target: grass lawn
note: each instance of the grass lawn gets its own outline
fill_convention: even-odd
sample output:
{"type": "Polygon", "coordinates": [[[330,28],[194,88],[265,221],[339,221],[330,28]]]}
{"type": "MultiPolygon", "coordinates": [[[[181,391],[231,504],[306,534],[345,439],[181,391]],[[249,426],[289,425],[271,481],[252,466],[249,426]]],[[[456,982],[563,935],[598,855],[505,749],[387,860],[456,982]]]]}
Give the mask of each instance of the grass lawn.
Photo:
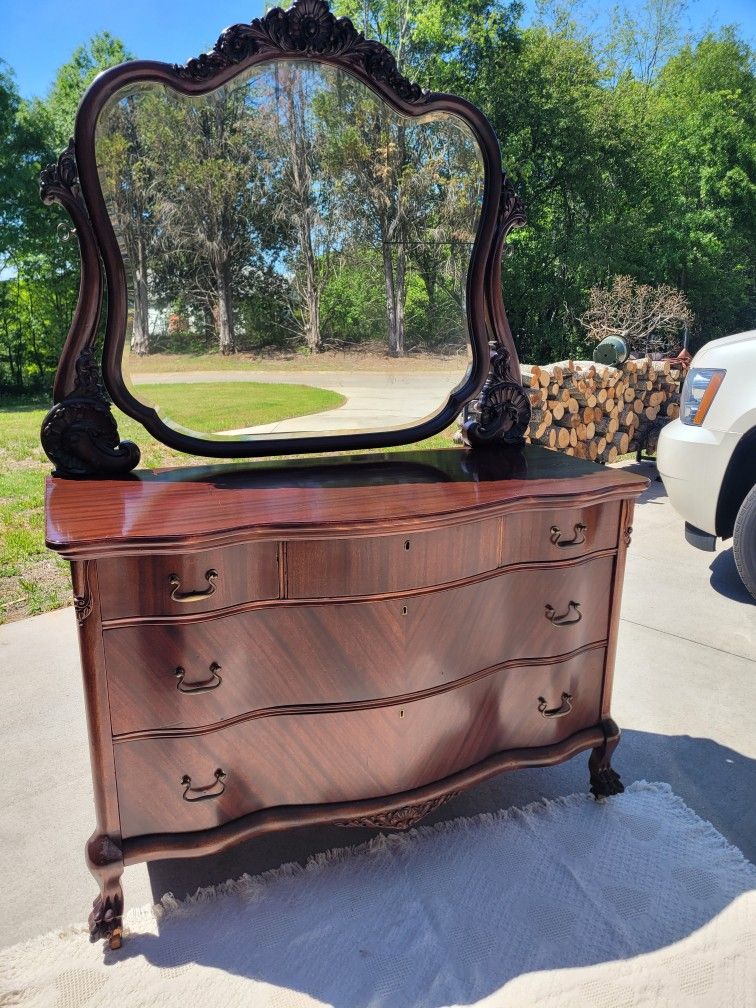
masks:
{"type": "MultiPolygon", "coordinates": [[[[52,468],[39,443],[39,430],[50,403],[44,398],[34,401],[14,401],[6,399],[0,405],[0,623],[57,608],[72,603],[67,563],[45,548],[43,524],[43,480],[52,468]]],[[[229,397],[223,405],[216,402],[219,385],[212,382],[213,397],[198,395],[192,404],[197,425],[205,429],[225,429],[238,425],[239,404],[229,425],[225,411],[240,389],[250,406],[245,414],[250,425],[272,422],[290,415],[312,413],[339,405],[342,397],[330,391],[304,386],[229,382],[221,387],[229,397]]],[[[223,461],[191,457],[169,449],[150,437],[138,423],[114,410],[121,438],[136,441],[142,452],[141,468],[190,465],[223,461]]],[[[454,427],[423,443],[422,447],[451,446],[454,427]]],[[[157,400],[170,411],[172,385],[155,386],[157,400]]],[[[198,384],[191,387],[198,390],[207,386],[198,384]]],[[[181,422],[188,422],[185,414],[181,422]]]]}
{"type": "Polygon", "coordinates": [[[335,392],[305,385],[256,382],[215,381],[186,384],[139,384],[137,390],[140,400],[158,405],[162,414],[185,427],[202,432],[219,431],[275,422],[284,418],[318,413],[336,408],[346,401],[345,397],[335,392]]]}

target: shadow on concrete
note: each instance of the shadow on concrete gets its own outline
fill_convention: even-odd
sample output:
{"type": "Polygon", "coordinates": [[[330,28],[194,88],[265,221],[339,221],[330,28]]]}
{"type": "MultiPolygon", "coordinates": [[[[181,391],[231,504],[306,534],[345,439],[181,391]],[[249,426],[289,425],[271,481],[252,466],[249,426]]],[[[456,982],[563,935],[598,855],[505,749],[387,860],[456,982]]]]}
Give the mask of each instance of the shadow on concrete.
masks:
{"type": "Polygon", "coordinates": [[[635,462],[622,465],[622,470],[631,473],[644,477],[650,480],[649,486],[640,496],[637,500],[637,505],[641,505],[652,502],[659,498],[666,498],[667,494],[657,470],[654,462],[644,461],[639,463],[635,462]]]}
{"type": "Polygon", "coordinates": [[[734,601],[751,606],[756,606],[756,601],[751,596],[743,584],[736,567],[732,547],[717,554],[710,566],[711,575],[710,584],[719,594],[734,601]]]}
{"type": "MultiPolygon", "coordinates": [[[[439,1008],[448,992],[434,991],[423,971],[422,944],[407,950],[399,978],[381,958],[382,937],[375,926],[391,912],[437,918],[440,908],[426,904],[377,913],[373,895],[351,890],[348,901],[335,896],[335,907],[307,911],[313,919],[300,920],[295,884],[290,899],[278,909],[261,911],[266,924],[244,944],[209,933],[201,943],[180,920],[172,919],[171,942],[149,935],[133,934],[117,958],[142,957],[165,969],[191,961],[305,993],[336,1008],[417,1008],[439,1008]],[[354,938],[353,955],[374,955],[375,979],[384,978],[379,989],[366,990],[366,966],[354,966],[361,981],[355,984],[344,948],[344,931],[354,938]],[[330,931],[342,952],[330,954],[328,942],[321,940],[330,931]],[[359,935],[363,935],[367,951],[361,947],[359,935]]],[[[514,934],[495,942],[487,931],[487,921],[499,919],[509,885],[519,901],[532,901],[533,920],[544,910],[529,887],[502,877],[500,890],[491,884],[455,894],[453,872],[438,881],[445,904],[460,905],[462,916],[469,919],[472,900],[479,929],[453,928],[443,950],[450,976],[457,978],[454,1003],[465,1004],[485,998],[518,976],[538,970],[586,966],[614,959],[592,905],[590,920],[573,919],[557,899],[550,908],[553,929],[569,925],[571,940],[516,941],[514,934]]],[[[752,797],[756,783],[756,762],[709,739],[660,735],[626,730],[614,761],[626,783],[639,779],[668,781],[677,795],[752,858],[756,828],[752,797]]],[[[304,861],[311,853],[366,840],[373,831],[314,829],[251,842],[213,859],[153,863],[150,874],[156,901],[168,889],[180,898],[196,888],[247,872],[252,875],[290,860],[304,861]]],[[[560,766],[503,775],[458,797],[426,822],[433,822],[586,790],[586,759],[578,757],[560,766]]],[[[623,913],[623,934],[628,956],[669,946],[699,929],[750,887],[745,879],[732,881],[733,890],[709,889],[697,920],[671,911],[649,928],[643,914],[623,913]]],[[[693,881],[684,872],[664,871],[660,906],[677,907],[683,888],[693,881]]],[[[616,878],[617,892],[632,891],[633,879],[616,878]]],[[[596,854],[585,848],[585,872],[590,875],[590,861],[596,854]]],[[[649,858],[654,859],[654,840],[650,840],[649,858]]],[[[663,863],[667,852],[658,850],[663,863]]],[[[586,816],[594,810],[588,802],[586,816]]]]}
{"type": "MultiPolygon", "coordinates": [[[[756,761],[709,739],[686,736],[665,736],[625,729],[613,762],[626,785],[634,780],[663,781],[701,817],[711,822],[726,839],[740,849],[749,860],[756,861],[756,761]]],[[[312,827],[266,835],[240,844],[210,857],[156,861],[147,865],[155,903],[168,891],[181,900],[203,886],[214,885],[246,873],[255,875],[290,861],[304,862],[313,854],[367,840],[377,831],[331,827],[312,827]]],[[[555,767],[522,770],[498,776],[455,797],[422,822],[431,823],[526,804],[544,797],[553,798],[588,790],[587,753],[555,767]]]]}

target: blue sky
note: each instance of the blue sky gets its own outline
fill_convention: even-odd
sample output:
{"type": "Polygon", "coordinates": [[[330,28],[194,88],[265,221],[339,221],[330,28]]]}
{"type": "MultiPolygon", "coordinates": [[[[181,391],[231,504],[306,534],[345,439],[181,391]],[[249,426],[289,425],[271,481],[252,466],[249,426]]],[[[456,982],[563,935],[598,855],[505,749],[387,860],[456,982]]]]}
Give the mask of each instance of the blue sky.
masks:
{"type": "MultiPolygon", "coordinates": [[[[45,96],[59,65],[69,59],[73,50],[97,32],[106,30],[123,40],[130,51],[139,58],[182,62],[211,46],[222,28],[232,23],[250,20],[264,11],[264,0],[219,0],[209,4],[200,0],[138,0],[115,3],[102,0],[0,0],[0,57],[14,69],[19,90],[24,97],[45,96]]],[[[693,0],[686,18],[686,28],[697,34],[709,28],[715,29],[724,24],[739,24],[745,37],[753,40],[756,21],[756,0],[693,0]]],[[[599,12],[612,10],[617,0],[593,0],[592,6],[599,12]]],[[[536,4],[528,1],[527,7],[530,12],[536,4]]]]}

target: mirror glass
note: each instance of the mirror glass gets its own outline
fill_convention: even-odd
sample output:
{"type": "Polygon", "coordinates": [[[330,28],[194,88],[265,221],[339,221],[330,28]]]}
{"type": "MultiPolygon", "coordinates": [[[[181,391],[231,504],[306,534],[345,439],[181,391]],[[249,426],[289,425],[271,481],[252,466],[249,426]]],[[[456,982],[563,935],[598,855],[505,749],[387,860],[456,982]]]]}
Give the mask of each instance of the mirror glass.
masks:
{"type": "Polygon", "coordinates": [[[202,97],[186,97],[153,82],[118,91],[99,115],[96,154],[101,186],[126,269],[130,308],[122,362],[123,379],[137,400],[156,409],[167,426],[206,438],[239,439],[380,430],[410,426],[438,412],[468,373],[471,357],[465,300],[467,275],[482,206],[484,172],[479,146],[469,126],[451,113],[434,113],[418,118],[401,116],[349,73],[319,64],[281,60],[265,63],[202,97]]]}

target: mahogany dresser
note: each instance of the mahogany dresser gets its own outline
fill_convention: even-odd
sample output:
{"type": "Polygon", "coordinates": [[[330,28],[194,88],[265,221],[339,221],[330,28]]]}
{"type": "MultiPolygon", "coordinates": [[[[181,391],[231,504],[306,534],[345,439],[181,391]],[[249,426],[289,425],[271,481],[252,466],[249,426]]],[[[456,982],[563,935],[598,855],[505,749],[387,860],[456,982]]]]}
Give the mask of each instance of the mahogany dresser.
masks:
{"type": "Polygon", "coordinates": [[[71,561],[80,637],[97,822],[86,856],[101,890],[90,918],[92,934],[121,945],[125,863],[212,852],[267,831],[310,823],[406,829],[453,794],[502,770],[553,764],[590,749],[590,788],[598,799],[623,789],[609,761],[620,734],[609,712],[622,580],[634,500],[647,481],[525,443],[531,411],[501,293],[501,253],[508,232],[525,223],[523,204],[502,168],[498,141],[483,113],[462,98],[428,92],[403,76],[392,54],[318,0],[296,0],[290,8],[226,29],[212,50],[182,66],[134,60],[100,73],[80,102],[72,142],[41,176],[41,198],[68,211],[78,240],[81,271],[79,296],[40,437],[54,468],[46,496],[47,545],[71,561]],[[142,386],[156,327],[175,350],[186,333],[232,352],[234,335],[251,341],[261,314],[312,344],[325,320],[351,354],[360,355],[366,326],[343,333],[362,310],[334,315],[317,284],[345,269],[344,299],[358,284],[386,295],[385,324],[369,321],[387,384],[401,378],[407,391],[386,408],[381,381],[356,381],[344,406],[300,419],[285,375],[277,384],[279,418],[267,428],[259,374],[237,377],[158,375],[142,386]],[[160,442],[189,456],[228,460],[309,454],[313,461],[275,461],[134,472],[141,450],[120,437],[112,403],[160,442]],[[420,376],[401,368],[408,281],[428,296],[427,330],[411,336],[444,365],[420,376]],[[461,414],[464,447],[372,454],[364,451],[419,444],[453,426],[461,414]]]}
{"type": "Polygon", "coordinates": [[[633,500],[647,481],[619,470],[608,470],[533,445],[477,458],[461,449],[407,452],[350,459],[142,472],[126,479],[87,481],[47,479],[47,544],[71,560],[83,663],[98,825],[86,852],[102,887],[93,926],[117,945],[120,939],[122,865],[142,860],[205,853],[269,830],[317,822],[405,829],[456,792],[503,770],[556,763],[590,748],[590,786],[597,798],[623,790],[609,760],[620,735],[609,711],[625,553],[630,541],[633,500]]]}

